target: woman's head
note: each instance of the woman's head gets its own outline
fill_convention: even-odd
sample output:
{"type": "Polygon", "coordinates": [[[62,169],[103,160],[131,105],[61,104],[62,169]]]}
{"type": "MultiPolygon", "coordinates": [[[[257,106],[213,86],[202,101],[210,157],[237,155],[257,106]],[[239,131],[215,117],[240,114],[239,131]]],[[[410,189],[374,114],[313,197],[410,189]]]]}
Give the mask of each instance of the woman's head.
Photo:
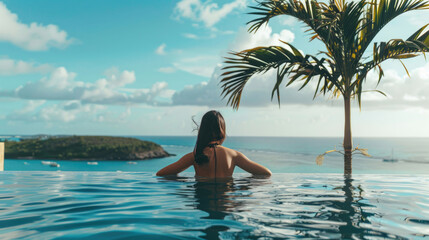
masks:
{"type": "Polygon", "coordinates": [[[216,141],[217,142],[223,142],[226,136],[225,127],[225,122],[222,115],[217,111],[213,110],[208,112],[202,117],[201,123],[198,130],[198,139],[202,139],[201,140],[205,139],[209,141],[210,142],[216,141]]]}
{"type": "Polygon", "coordinates": [[[200,165],[209,162],[208,156],[204,155],[203,151],[211,142],[215,142],[221,144],[225,140],[226,136],[226,131],[225,122],[221,114],[217,111],[212,110],[206,113],[203,117],[200,125],[198,129],[198,136],[195,148],[195,161],[200,165]]]}

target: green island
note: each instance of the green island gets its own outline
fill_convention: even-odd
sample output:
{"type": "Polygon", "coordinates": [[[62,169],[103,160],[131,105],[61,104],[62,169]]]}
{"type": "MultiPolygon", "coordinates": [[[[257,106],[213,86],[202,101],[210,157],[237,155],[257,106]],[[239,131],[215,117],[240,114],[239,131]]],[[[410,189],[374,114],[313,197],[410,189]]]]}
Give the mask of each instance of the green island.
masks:
{"type": "Polygon", "coordinates": [[[69,160],[140,160],[173,156],[168,153],[159,145],[153,142],[140,140],[139,139],[122,137],[98,136],[49,136],[49,137],[29,139],[23,139],[20,141],[7,141],[5,144],[5,158],[12,159],[46,159],[69,160]]]}

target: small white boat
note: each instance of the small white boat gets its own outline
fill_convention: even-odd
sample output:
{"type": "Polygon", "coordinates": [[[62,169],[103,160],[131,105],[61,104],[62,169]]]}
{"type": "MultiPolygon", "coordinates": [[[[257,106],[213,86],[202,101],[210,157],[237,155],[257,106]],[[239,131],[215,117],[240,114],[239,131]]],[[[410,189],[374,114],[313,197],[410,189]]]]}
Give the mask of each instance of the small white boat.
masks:
{"type": "Polygon", "coordinates": [[[392,159],[386,158],[388,159],[383,159],[383,162],[393,162],[391,163],[395,162],[399,162],[398,161],[397,159],[392,159]]]}
{"type": "Polygon", "coordinates": [[[60,167],[60,164],[56,163],[57,162],[47,161],[42,161],[43,166],[44,165],[48,165],[52,167],[60,167]]]}
{"type": "Polygon", "coordinates": [[[393,163],[394,162],[398,162],[398,159],[393,158],[393,154],[394,152],[392,148],[392,150],[391,157],[389,158],[383,158],[383,162],[389,162],[393,163]]]}
{"type": "Polygon", "coordinates": [[[98,165],[98,162],[87,162],[88,165],[98,165]]]}
{"type": "Polygon", "coordinates": [[[133,161],[132,161],[128,161],[127,164],[133,164],[134,165],[138,163],[133,161]]]}

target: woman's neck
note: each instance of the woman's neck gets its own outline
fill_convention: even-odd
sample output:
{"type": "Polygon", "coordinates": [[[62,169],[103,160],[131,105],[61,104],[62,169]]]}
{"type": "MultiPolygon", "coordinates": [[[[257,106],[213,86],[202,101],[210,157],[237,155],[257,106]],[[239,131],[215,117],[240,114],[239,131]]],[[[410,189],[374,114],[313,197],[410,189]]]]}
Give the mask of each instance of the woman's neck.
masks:
{"type": "Polygon", "coordinates": [[[207,144],[209,145],[221,145],[220,141],[212,141],[207,144]]]}

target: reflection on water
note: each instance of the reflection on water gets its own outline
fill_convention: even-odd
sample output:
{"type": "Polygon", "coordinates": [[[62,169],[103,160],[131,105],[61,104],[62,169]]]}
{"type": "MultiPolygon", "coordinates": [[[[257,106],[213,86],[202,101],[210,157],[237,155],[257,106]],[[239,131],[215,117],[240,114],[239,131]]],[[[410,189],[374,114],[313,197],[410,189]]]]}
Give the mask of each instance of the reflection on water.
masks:
{"type": "MultiPolygon", "coordinates": [[[[269,226],[275,228],[281,226],[282,229],[290,228],[295,230],[295,235],[317,238],[323,236],[335,238],[351,239],[371,237],[392,238],[401,238],[401,236],[385,232],[372,228],[365,228],[372,225],[369,218],[376,214],[364,210],[376,206],[365,203],[365,199],[363,196],[364,190],[361,185],[354,187],[352,178],[345,176],[343,185],[332,188],[343,192],[344,196],[320,195],[316,197],[322,200],[301,201],[300,204],[306,206],[313,206],[320,209],[316,212],[307,212],[295,211],[294,221],[289,223],[278,225],[278,221],[270,221],[273,219],[254,221],[257,223],[263,223],[264,226],[269,226]],[[318,227],[315,223],[321,223],[318,227]]],[[[194,200],[192,205],[195,209],[206,212],[208,216],[202,216],[201,219],[207,219],[222,220],[229,216],[233,218],[241,212],[251,210],[245,210],[246,198],[252,198],[251,191],[252,187],[265,185],[270,181],[251,182],[256,178],[239,178],[240,184],[234,184],[234,178],[211,180],[213,179],[197,179],[196,183],[189,186],[194,193],[194,200]],[[249,194],[234,194],[238,191],[249,194]]],[[[220,224],[216,225],[212,225],[204,229],[189,229],[186,231],[199,231],[205,233],[199,237],[205,239],[220,239],[220,232],[225,232],[230,230],[229,225],[220,224]]],[[[235,232],[234,236],[240,239],[254,235],[247,229],[240,232],[235,232]]],[[[271,202],[280,205],[284,203],[285,195],[277,195],[271,202]]],[[[301,192],[292,196],[290,196],[298,200],[303,196],[301,192]]],[[[184,194],[180,192],[177,194],[189,199],[189,191],[184,194]]],[[[282,210],[276,210],[277,217],[282,215],[282,210]]],[[[302,184],[303,187],[309,187],[309,185],[302,184]]],[[[180,180],[171,177],[170,180],[180,180]]]]}
{"type": "MultiPolygon", "coordinates": [[[[252,178],[243,178],[239,180],[241,184],[234,184],[234,178],[227,178],[223,179],[218,179],[214,180],[210,179],[197,179],[196,183],[192,186],[194,193],[195,201],[193,205],[194,208],[208,213],[208,216],[201,217],[205,219],[212,219],[223,220],[226,216],[241,212],[240,207],[244,205],[246,201],[240,200],[240,197],[251,197],[251,186],[260,186],[268,182],[257,182],[253,185],[250,185],[252,178]],[[238,191],[245,194],[236,194],[238,191]]],[[[199,237],[206,239],[219,239],[219,233],[224,232],[230,229],[228,225],[214,225],[200,230],[205,234],[199,237]]]]}
{"type": "MultiPolygon", "coordinates": [[[[336,237],[336,233],[339,233],[341,238],[350,239],[363,238],[371,236],[376,236],[386,238],[391,237],[387,233],[376,230],[369,230],[364,227],[371,225],[370,217],[375,215],[374,214],[365,210],[366,209],[376,207],[372,205],[365,203],[365,199],[363,195],[365,191],[360,185],[356,187],[353,186],[353,179],[346,176],[344,179],[344,184],[333,188],[336,190],[340,190],[344,193],[344,198],[338,198],[319,201],[308,201],[301,203],[305,205],[320,206],[320,210],[314,214],[314,219],[321,221],[332,222],[335,227],[319,228],[319,231],[329,234],[336,237]]],[[[303,235],[307,235],[307,232],[314,232],[314,228],[306,229],[305,228],[299,231],[303,235]]],[[[330,197],[328,196],[320,196],[320,198],[330,197]]]]}
{"type": "Polygon", "coordinates": [[[126,173],[17,173],[5,172],[0,175],[0,231],[1,239],[188,239],[277,239],[294,238],[317,239],[325,238],[330,239],[415,239],[429,237],[429,177],[423,176],[395,175],[354,175],[354,179],[344,177],[340,174],[276,174],[271,178],[256,178],[239,175],[233,178],[212,180],[189,177],[161,178],[154,177],[150,174],[126,173]]]}
{"type": "MultiPolygon", "coordinates": [[[[240,204],[240,201],[235,201],[227,194],[234,190],[234,186],[233,179],[224,179],[217,182],[207,181],[200,179],[194,185],[190,186],[196,194],[194,196],[195,200],[193,204],[192,204],[194,208],[203,211],[209,215],[201,217],[204,219],[212,219],[223,220],[227,216],[229,211],[233,211],[234,207],[240,204]]],[[[208,227],[204,229],[197,230],[205,234],[200,237],[206,239],[219,239],[219,232],[226,231],[230,229],[227,225],[214,225],[208,227]]]]}
{"type": "MultiPolygon", "coordinates": [[[[268,179],[259,179],[250,177],[237,179],[223,179],[217,180],[199,179],[189,187],[187,191],[180,190],[176,194],[186,199],[194,198],[191,205],[194,209],[202,211],[208,214],[200,217],[202,219],[222,220],[231,219],[252,226],[239,231],[235,230],[228,234],[230,227],[224,220],[203,229],[190,228],[185,231],[198,231],[204,233],[198,237],[205,239],[222,239],[222,232],[224,238],[234,237],[239,239],[244,238],[270,237],[277,238],[299,236],[307,238],[319,238],[324,237],[328,238],[359,239],[371,237],[387,239],[402,239],[406,234],[398,234],[379,223],[384,214],[378,213],[376,205],[371,204],[369,200],[365,198],[365,189],[361,184],[353,185],[353,179],[347,176],[330,188],[326,185],[322,185],[326,190],[334,190],[335,194],[327,191],[323,194],[312,194],[308,191],[300,191],[288,194],[277,189],[272,196],[268,194],[266,199],[259,199],[257,206],[262,206],[265,212],[259,217],[260,211],[252,206],[257,198],[254,194],[255,188],[273,183],[268,179]],[[290,203],[299,204],[295,209],[290,203]],[[271,231],[261,231],[261,229],[271,229],[271,231]],[[280,208],[275,205],[285,205],[280,208]],[[244,216],[252,214],[251,218],[244,216]],[[269,202],[266,206],[263,202],[269,202]]],[[[303,183],[299,186],[304,189],[311,189],[315,187],[310,183],[303,183]]],[[[412,220],[406,220],[428,224],[428,222],[412,220]]],[[[420,233],[414,233],[413,236],[425,236],[420,233]]],[[[169,178],[173,181],[181,179],[169,178]]],[[[265,186],[265,190],[270,188],[265,186]]]]}

